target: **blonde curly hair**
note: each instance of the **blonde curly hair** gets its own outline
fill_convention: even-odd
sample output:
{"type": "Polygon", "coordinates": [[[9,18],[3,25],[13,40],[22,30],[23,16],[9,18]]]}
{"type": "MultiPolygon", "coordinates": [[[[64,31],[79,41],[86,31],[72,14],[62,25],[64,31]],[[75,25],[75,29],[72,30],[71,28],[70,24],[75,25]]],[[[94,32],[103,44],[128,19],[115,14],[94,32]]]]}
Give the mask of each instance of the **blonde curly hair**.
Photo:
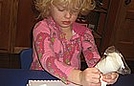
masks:
{"type": "Polygon", "coordinates": [[[61,6],[66,8],[67,7],[71,7],[70,11],[71,9],[71,11],[78,10],[79,10],[79,15],[85,15],[89,13],[91,9],[92,11],[94,9],[96,5],[95,6],[95,1],[93,0],[36,0],[34,1],[35,7],[39,12],[39,16],[38,17],[44,18],[48,18],[50,15],[50,5],[53,4],[56,6],[62,5],[61,6]]]}

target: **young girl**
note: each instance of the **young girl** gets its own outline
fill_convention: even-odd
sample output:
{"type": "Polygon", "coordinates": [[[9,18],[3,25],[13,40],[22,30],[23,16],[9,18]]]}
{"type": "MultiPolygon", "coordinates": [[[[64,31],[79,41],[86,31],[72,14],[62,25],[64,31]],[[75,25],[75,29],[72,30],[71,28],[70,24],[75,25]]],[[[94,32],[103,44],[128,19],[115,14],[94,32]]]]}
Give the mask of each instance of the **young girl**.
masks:
{"type": "MultiPolygon", "coordinates": [[[[85,86],[99,86],[101,85],[100,78],[102,74],[101,73],[98,69],[94,67],[99,60],[100,60],[100,56],[97,50],[91,30],[75,22],[78,16],[81,15],[87,14],[90,10],[94,8],[95,4],[92,0],[37,0],[35,1],[35,5],[36,9],[40,12],[39,18],[40,16],[42,20],[36,24],[33,30],[33,61],[31,67],[31,69],[38,70],[46,70],[46,71],[62,80],[63,82],[68,83],[72,82],[73,83],[85,86]],[[80,70],[81,61],[80,60],[80,56],[81,52],[83,52],[88,68],[83,71],[80,70]]],[[[112,84],[117,81],[118,75],[117,73],[111,73],[109,74],[103,75],[103,80],[109,83],[110,84],[112,84]]]]}

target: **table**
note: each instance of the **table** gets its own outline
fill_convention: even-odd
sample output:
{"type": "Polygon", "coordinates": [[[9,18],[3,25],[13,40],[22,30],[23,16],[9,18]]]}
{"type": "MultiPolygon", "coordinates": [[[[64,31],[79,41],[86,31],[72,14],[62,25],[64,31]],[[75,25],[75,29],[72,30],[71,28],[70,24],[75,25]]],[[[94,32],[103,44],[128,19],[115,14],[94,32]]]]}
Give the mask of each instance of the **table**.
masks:
{"type": "Polygon", "coordinates": [[[44,71],[30,70],[16,69],[0,69],[0,86],[26,86],[26,84],[27,84],[29,79],[35,80],[33,79],[42,80],[53,80],[57,79],[57,78],[44,71]]]}
{"type": "MultiPolygon", "coordinates": [[[[29,79],[35,80],[33,79],[40,80],[53,80],[57,79],[57,78],[51,75],[45,71],[30,70],[16,69],[0,69],[0,86],[26,86],[27,83],[29,79]]],[[[121,75],[116,83],[113,85],[111,86],[134,86],[134,74],[130,74],[128,75],[121,76],[123,75],[121,75]]]]}
{"type": "Polygon", "coordinates": [[[116,83],[113,85],[111,86],[134,86],[134,74],[131,74],[127,75],[120,75],[120,76],[116,83]]]}

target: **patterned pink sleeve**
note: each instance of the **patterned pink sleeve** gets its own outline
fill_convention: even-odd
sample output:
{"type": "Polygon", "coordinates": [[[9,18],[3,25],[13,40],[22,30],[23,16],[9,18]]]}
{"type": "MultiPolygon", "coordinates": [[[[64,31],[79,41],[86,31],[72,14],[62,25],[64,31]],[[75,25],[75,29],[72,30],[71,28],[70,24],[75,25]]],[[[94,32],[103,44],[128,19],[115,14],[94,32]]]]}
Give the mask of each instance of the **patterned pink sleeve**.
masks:
{"type": "Polygon", "coordinates": [[[35,49],[36,49],[34,53],[36,53],[36,57],[37,55],[44,69],[48,71],[51,74],[57,77],[62,80],[62,81],[67,82],[67,78],[69,74],[74,68],[63,63],[64,62],[59,61],[57,56],[54,51],[52,41],[54,40],[50,37],[49,30],[47,30],[45,26],[43,27],[40,25],[36,27],[33,32],[34,40],[34,45],[35,49]],[[41,28],[46,29],[45,31],[41,30],[43,29],[41,28]]]}
{"type": "Polygon", "coordinates": [[[94,38],[90,30],[87,30],[83,37],[82,38],[82,42],[83,52],[86,62],[89,68],[90,67],[94,67],[99,60],[100,60],[100,56],[97,49],[94,39],[94,38]]]}

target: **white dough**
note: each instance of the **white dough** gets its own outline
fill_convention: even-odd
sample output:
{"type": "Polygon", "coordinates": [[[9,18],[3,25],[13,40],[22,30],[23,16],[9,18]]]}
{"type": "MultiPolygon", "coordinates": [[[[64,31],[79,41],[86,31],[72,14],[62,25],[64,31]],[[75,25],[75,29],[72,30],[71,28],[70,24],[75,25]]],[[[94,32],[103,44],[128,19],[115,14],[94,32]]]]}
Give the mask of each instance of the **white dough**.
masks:
{"type": "Polygon", "coordinates": [[[118,54],[119,53],[114,52],[113,53],[109,53],[106,58],[102,59],[95,67],[99,69],[101,72],[105,74],[106,73],[113,72],[114,71],[118,71],[119,68],[124,67],[124,66],[123,62],[121,58],[118,54]]]}

